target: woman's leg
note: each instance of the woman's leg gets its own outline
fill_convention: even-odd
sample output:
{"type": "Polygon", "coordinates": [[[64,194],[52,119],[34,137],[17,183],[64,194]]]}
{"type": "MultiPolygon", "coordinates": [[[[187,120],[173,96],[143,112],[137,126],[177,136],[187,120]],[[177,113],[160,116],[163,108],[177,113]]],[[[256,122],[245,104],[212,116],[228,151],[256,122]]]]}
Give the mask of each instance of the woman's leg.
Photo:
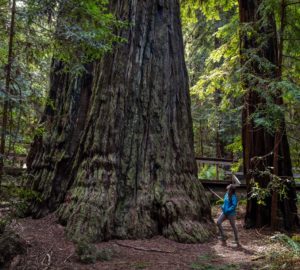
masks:
{"type": "Polygon", "coordinates": [[[236,225],[236,221],[235,223],[236,217],[234,215],[233,216],[229,216],[228,218],[230,222],[231,226],[233,230],[236,243],[239,243],[238,232],[236,225]]]}
{"type": "Polygon", "coordinates": [[[217,225],[219,229],[220,235],[222,238],[222,240],[226,240],[226,239],[222,225],[222,223],[226,218],[226,217],[223,212],[219,217],[217,221],[217,225]]]}

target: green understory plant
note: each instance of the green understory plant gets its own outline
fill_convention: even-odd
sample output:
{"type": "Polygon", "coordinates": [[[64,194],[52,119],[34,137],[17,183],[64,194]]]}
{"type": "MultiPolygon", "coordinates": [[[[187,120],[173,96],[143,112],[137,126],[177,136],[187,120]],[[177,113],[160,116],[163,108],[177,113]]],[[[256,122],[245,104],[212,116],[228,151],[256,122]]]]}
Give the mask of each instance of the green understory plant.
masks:
{"type": "Polygon", "coordinates": [[[296,241],[292,238],[287,235],[279,233],[271,237],[271,241],[274,243],[280,243],[281,247],[274,247],[273,250],[267,253],[265,261],[260,269],[277,270],[284,269],[288,270],[293,269],[299,269],[300,265],[300,243],[296,241]]]}
{"type": "Polygon", "coordinates": [[[97,246],[84,239],[80,239],[82,240],[77,241],[76,246],[76,251],[75,251],[78,257],[79,261],[85,264],[92,264],[97,262],[95,261],[108,261],[112,259],[113,253],[114,253],[112,249],[105,248],[101,249],[98,249],[97,246]]]}

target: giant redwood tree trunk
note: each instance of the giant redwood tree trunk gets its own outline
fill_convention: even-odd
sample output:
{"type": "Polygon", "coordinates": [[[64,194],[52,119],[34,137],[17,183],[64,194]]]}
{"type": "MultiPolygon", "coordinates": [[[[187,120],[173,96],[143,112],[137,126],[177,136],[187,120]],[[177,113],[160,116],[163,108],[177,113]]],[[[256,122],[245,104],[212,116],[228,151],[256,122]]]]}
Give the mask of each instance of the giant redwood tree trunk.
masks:
{"type": "MultiPolygon", "coordinates": [[[[131,0],[125,1],[111,0],[110,7],[117,17],[130,22],[129,28],[120,30],[120,35],[129,41],[116,46],[111,54],[105,56],[93,69],[92,91],[81,139],[75,156],[68,160],[68,171],[59,170],[47,169],[45,174],[33,172],[35,179],[34,184],[42,193],[42,202],[35,206],[34,212],[39,214],[54,210],[61,201],[57,212],[60,220],[66,227],[68,235],[73,239],[84,238],[95,241],[107,240],[113,238],[143,238],[161,234],[171,239],[184,242],[201,242],[209,238],[214,232],[209,203],[205,195],[204,190],[196,175],[197,171],[193,147],[193,140],[187,72],[184,62],[179,0],[147,0],[143,1],[131,0]]],[[[38,151],[31,166],[33,168],[45,164],[38,159],[44,152],[38,151]]],[[[57,160],[49,160],[49,166],[58,165],[57,160]]],[[[60,112],[54,111],[55,117],[61,118],[60,112]]],[[[64,91],[59,95],[68,95],[64,91]]]]}
{"type": "MultiPolygon", "coordinates": [[[[253,27],[255,34],[250,35],[245,31],[241,31],[241,63],[246,71],[242,76],[243,85],[246,90],[244,101],[244,108],[242,117],[243,127],[242,138],[243,144],[244,174],[246,178],[248,190],[248,195],[250,195],[252,190],[252,185],[251,180],[257,182],[261,188],[266,188],[271,180],[270,175],[262,173],[274,168],[270,172],[284,179],[291,179],[286,183],[287,193],[287,197],[276,202],[275,207],[277,218],[282,220],[281,224],[284,228],[289,230],[294,228],[298,223],[297,214],[295,184],[292,178],[292,168],[288,143],[283,115],[277,120],[281,122],[280,129],[273,133],[269,131],[262,125],[255,124],[253,118],[254,114],[258,112],[263,113],[263,110],[266,106],[267,85],[264,86],[254,79],[260,77],[264,79],[274,80],[278,80],[278,54],[275,19],[273,14],[268,14],[268,23],[262,24],[262,14],[259,10],[262,0],[239,0],[240,22],[245,23],[253,27]],[[264,69],[259,62],[251,59],[251,54],[255,50],[261,59],[266,59],[274,66],[268,69],[264,69]],[[265,45],[258,41],[261,37],[265,37],[265,45]],[[250,72],[253,76],[249,78],[250,72]]],[[[271,196],[266,198],[265,205],[259,204],[256,198],[249,199],[247,205],[247,210],[245,219],[246,227],[261,227],[265,225],[271,225],[271,214],[274,203],[272,204],[271,196]]],[[[279,93],[273,93],[274,103],[281,98],[279,93]]]]}

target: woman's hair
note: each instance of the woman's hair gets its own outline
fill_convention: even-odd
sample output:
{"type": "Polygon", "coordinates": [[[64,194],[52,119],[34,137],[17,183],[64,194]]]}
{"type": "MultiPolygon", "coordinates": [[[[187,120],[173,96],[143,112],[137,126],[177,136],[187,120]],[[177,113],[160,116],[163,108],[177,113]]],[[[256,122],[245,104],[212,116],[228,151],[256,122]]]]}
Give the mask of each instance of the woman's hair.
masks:
{"type": "Polygon", "coordinates": [[[230,203],[232,203],[232,195],[235,194],[236,188],[236,186],[232,184],[231,184],[226,187],[226,188],[228,192],[228,195],[230,203]]]}
{"type": "Polygon", "coordinates": [[[236,189],[236,186],[232,184],[229,185],[225,188],[227,189],[229,193],[234,194],[236,189]]]}

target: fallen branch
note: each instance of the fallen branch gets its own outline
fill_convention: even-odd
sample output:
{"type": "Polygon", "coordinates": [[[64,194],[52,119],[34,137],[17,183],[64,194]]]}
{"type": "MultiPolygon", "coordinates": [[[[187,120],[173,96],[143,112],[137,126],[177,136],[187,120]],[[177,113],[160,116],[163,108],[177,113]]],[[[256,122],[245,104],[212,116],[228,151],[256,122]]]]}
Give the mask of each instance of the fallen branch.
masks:
{"type": "Polygon", "coordinates": [[[47,262],[46,267],[42,270],[46,270],[50,267],[51,263],[51,256],[48,252],[45,257],[43,259],[41,263],[43,266],[44,264],[45,258],[47,258],[47,262]]]}
{"type": "Polygon", "coordinates": [[[118,242],[114,242],[118,245],[124,247],[131,248],[137,250],[151,252],[167,253],[175,253],[175,251],[166,251],[158,249],[153,248],[149,249],[140,247],[136,247],[124,244],[118,242]]]}
{"type": "Polygon", "coordinates": [[[251,261],[256,261],[262,259],[263,259],[267,256],[266,255],[262,255],[251,259],[251,261]]]}
{"type": "Polygon", "coordinates": [[[67,263],[70,258],[75,254],[73,253],[71,253],[64,261],[64,263],[67,263]]]}
{"type": "Polygon", "coordinates": [[[264,235],[260,233],[263,229],[267,227],[267,225],[264,225],[264,226],[259,229],[260,230],[256,229],[255,230],[257,235],[261,236],[265,236],[264,235]]]}
{"type": "Polygon", "coordinates": [[[52,253],[53,246],[48,250],[49,251],[45,253],[47,254],[43,257],[42,263],[41,261],[41,265],[44,265],[42,266],[46,265],[46,267],[42,269],[45,270],[46,270],[50,267],[51,263],[51,256],[53,252],[52,253]],[[44,262],[47,257],[47,263],[45,264],[44,262]]]}

